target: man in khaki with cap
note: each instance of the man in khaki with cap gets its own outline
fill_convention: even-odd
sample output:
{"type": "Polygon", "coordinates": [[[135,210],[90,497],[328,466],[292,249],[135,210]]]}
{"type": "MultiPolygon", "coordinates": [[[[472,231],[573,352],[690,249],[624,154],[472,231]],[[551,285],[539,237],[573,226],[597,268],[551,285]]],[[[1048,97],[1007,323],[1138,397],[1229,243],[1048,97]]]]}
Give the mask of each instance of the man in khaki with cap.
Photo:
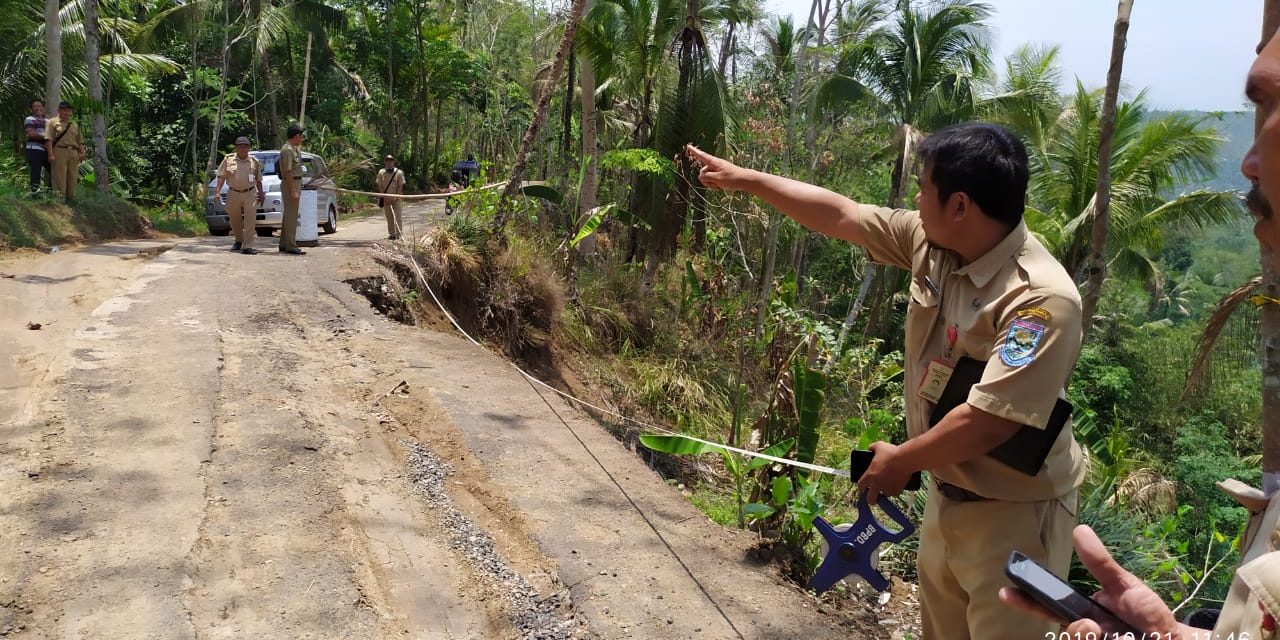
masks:
{"type": "Polygon", "coordinates": [[[262,163],[256,158],[249,155],[250,141],[246,136],[240,136],[235,141],[236,149],[234,153],[226,155],[216,172],[217,178],[214,194],[220,194],[225,181],[228,187],[226,202],[226,210],[229,217],[235,239],[232,250],[251,255],[258,253],[252,247],[256,229],[256,208],[263,202],[264,194],[262,183],[262,163]]]}
{"type": "MultiPolygon", "coordinates": [[[[384,167],[377,175],[376,179],[377,193],[396,195],[402,194],[405,180],[404,173],[396,167],[394,157],[387,154],[384,158],[384,167]]],[[[402,200],[398,198],[389,198],[383,197],[378,199],[387,221],[388,239],[393,240],[399,239],[402,232],[402,200]]]]}
{"type": "Polygon", "coordinates": [[[998,598],[999,589],[1010,584],[1003,573],[1006,559],[1017,548],[1063,577],[1070,566],[1072,529],[1076,523],[1077,493],[1085,471],[1079,446],[1058,406],[1082,345],[1081,303],[1074,282],[1052,255],[1030,234],[1022,218],[1028,177],[1027,154],[1021,141],[1002,127],[974,123],[947,128],[931,135],[920,147],[918,212],[863,205],[819,187],[742,168],[689,147],[689,158],[702,165],[699,179],[709,187],[753,193],[808,228],[864,246],[874,261],[911,271],[906,333],[906,408],[909,440],[898,446],[883,441],[870,446],[876,455],[858,483],[870,502],[900,493],[914,472],[927,469],[932,475],[917,557],[924,639],[1026,640],[1043,637],[1057,628],[1030,614],[1010,611],[998,598]],[[940,397],[930,389],[945,388],[950,377],[976,363],[978,372],[953,409],[932,417],[940,397]],[[1019,459],[994,455],[1013,435],[1040,437],[1050,446],[1042,464],[1033,452],[1019,459]],[[1062,429],[1052,440],[1045,430],[1056,425],[1062,429]]]}
{"type": "Polygon", "coordinates": [[[63,100],[58,107],[58,116],[46,122],[46,134],[48,157],[52,170],[53,188],[68,200],[74,199],[78,178],[78,167],[85,157],[85,143],[79,127],[72,119],[73,111],[71,105],[63,100]]]}
{"type": "Polygon", "coordinates": [[[282,224],[279,247],[280,252],[296,255],[306,254],[296,245],[296,232],[298,223],[301,192],[301,181],[303,176],[301,146],[304,131],[302,126],[296,123],[289,126],[286,133],[287,139],[286,143],[280,150],[276,168],[281,179],[283,207],[282,224]]]}

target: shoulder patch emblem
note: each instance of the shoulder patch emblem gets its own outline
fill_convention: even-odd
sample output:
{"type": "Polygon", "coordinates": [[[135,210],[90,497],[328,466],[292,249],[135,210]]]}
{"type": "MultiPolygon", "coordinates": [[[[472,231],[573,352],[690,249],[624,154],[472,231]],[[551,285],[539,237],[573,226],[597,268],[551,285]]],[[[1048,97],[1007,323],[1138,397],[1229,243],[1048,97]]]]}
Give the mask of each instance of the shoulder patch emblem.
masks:
{"type": "Polygon", "coordinates": [[[1030,318],[1035,318],[1045,322],[1052,320],[1052,314],[1042,307],[1033,306],[1017,310],[1016,317],[1025,319],[1030,318]]]}
{"type": "Polygon", "coordinates": [[[1045,332],[1045,326],[1022,319],[1015,319],[1012,323],[1000,351],[1000,356],[1003,363],[1012,367],[1024,366],[1032,361],[1036,350],[1045,332]]]}

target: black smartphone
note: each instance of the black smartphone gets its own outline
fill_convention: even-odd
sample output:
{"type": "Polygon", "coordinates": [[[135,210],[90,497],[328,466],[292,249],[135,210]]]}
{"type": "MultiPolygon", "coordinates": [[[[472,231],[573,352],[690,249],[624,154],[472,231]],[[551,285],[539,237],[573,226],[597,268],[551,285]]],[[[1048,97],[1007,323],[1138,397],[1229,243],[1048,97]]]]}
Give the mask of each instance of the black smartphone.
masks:
{"type": "Polygon", "coordinates": [[[1090,597],[1083,594],[1027,556],[1016,550],[1011,553],[1006,566],[1006,575],[1021,591],[1067,622],[1087,618],[1096,621],[1104,631],[1104,638],[1118,638],[1130,633],[1135,637],[1142,637],[1137,631],[1090,597]]]}
{"type": "MultiPolygon", "coordinates": [[[[856,484],[869,467],[874,456],[874,452],[864,450],[852,449],[851,454],[850,478],[856,484]]],[[[921,477],[921,472],[914,472],[905,487],[906,490],[919,490],[922,484],[921,477]]]]}

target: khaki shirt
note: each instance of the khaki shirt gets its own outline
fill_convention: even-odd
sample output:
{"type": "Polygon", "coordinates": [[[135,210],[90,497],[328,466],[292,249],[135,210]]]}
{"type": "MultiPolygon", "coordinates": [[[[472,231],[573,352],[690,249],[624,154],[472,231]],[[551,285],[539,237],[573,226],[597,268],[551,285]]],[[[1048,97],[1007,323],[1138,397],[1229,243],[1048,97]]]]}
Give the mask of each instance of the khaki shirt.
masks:
{"type": "Polygon", "coordinates": [[[283,177],[287,173],[297,180],[303,178],[302,158],[300,149],[294,145],[287,143],[282,146],[277,164],[278,173],[283,177]]]}
{"type": "Polygon", "coordinates": [[[1273,493],[1269,499],[1260,491],[1233,479],[1218,483],[1220,487],[1250,511],[1251,517],[1242,540],[1243,553],[1232,583],[1215,627],[1213,637],[1225,640],[1234,633],[1234,640],[1271,640],[1275,638],[1274,621],[1280,619],[1280,492],[1273,493]],[[1263,615],[1271,617],[1272,631],[1263,631],[1263,615]]]}
{"type": "Polygon", "coordinates": [[[379,193],[390,194],[402,194],[405,180],[404,173],[397,167],[392,170],[393,176],[384,168],[379,171],[376,178],[376,184],[379,193]]]}
{"type": "MultiPolygon", "coordinates": [[[[1052,255],[1028,231],[1023,222],[986,255],[964,266],[955,253],[928,244],[917,212],[861,205],[857,219],[873,261],[910,270],[911,280],[906,332],[905,395],[908,437],[924,434],[934,404],[918,395],[930,362],[940,358],[955,363],[962,355],[987,363],[980,382],[971,388],[967,401],[972,407],[1033,428],[1045,428],[1056,401],[1065,395],[1065,388],[1080,352],[1082,339],[1081,302],[1074,282],[1052,255]]],[[[1074,495],[1085,474],[1084,459],[1068,425],[1064,426],[1039,473],[1032,478],[986,455],[971,460],[930,470],[935,478],[989,498],[1016,501],[1038,501],[1074,495]]]]}
{"type": "Polygon", "coordinates": [[[85,149],[84,141],[79,127],[74,121],[63,123],[59,117],[55,117],[47,121],[46,128],[46,139],[52,144],[57,141],[55,149],[73,149],[82,154],[85,149]]]}
{"type": "Polygon", "coordinates": [[[244,192],[255,187],[260,180],[262,166],[260,161],[251,155],[242,160],[234,153],[225,156],[216,173],[220,177],[226,180],[230,188],[239,192],[244,192]]]}

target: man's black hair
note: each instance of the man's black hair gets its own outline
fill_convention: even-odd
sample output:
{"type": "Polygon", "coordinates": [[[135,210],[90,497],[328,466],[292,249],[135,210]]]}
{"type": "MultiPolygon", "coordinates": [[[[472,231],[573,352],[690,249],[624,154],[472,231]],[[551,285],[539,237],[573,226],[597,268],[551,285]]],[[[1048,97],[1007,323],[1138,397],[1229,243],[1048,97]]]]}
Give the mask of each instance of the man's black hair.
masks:
{"type": "Polygon", "coordinates": [[[930,177],[938,192],[939,202],[945,203],[953,193],[965,192],[989,217],[1002,222],[1012,229],[1022,221],[1029,175],[1027,151],[1021,140],[1004,127],[983,123],[967,123],[947,127],[932,134],[921,145],[918,152],[922,167],[930,172],[930,177]]]}
{"type": "Polygon", "coordinates": [[[30,101],[29,106],[29,107],[33,107],[36,103],[40,103],[43,107],[44,101],[39,98],[35,98],[30,101]]]}

